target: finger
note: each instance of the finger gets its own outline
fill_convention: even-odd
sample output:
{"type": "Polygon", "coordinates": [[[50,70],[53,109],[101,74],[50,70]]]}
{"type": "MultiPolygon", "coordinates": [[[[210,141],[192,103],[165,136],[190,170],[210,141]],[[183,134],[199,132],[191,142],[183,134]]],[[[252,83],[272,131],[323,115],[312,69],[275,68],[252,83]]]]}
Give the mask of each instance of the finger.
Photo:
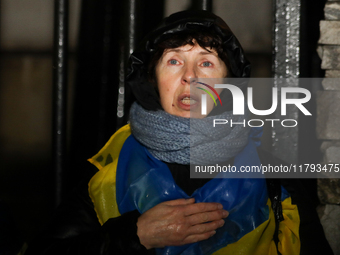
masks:
{"type": "Polygon", "coordinates": [[[215,234],[216,234],[216,231],[210,231],[212,232],[208,232],[201,234],[190,235],[185,238],[182,243],[183,245],[186,244],[193,243],[205,240],[209,238],[215,234]]]}
{"type": "Polygon", "coordinates": [[[195,203],[195,199],[193,198],[186,199],[182,198],[182,199],[171,200],[169,201],[163,202],[164,204],[173,206],[180,205],[186,205],[193,204],[195,203]]]}
{"type": "Polygon", "coordinates": [[[188,229],[188,235],[195,235],[200,234],[209,233],[221,227],[225,224],[225,221],[221,219],[212,222],[201,224],[200,224],[193,226],[188,229]]]}
{"type": "Polygon", "coordinates": [[[223,208],[222,204],[218,203],[207,203],[201,202],[203,203],[197,203],[188,205],[184,210],[184,215],[187,216],[198,213],[213,211],[222,209],[223,208]]]}
{"type": "Polygon", "coordinates": [[[219,210],[201,213],[193,214],[189,216],[187,216],[187,219],[190,225],[195,225],[199,224],[213,221],[222,219],[227,217],[229,213],[225,210],[221,209],[223,210],[219,210]]]}

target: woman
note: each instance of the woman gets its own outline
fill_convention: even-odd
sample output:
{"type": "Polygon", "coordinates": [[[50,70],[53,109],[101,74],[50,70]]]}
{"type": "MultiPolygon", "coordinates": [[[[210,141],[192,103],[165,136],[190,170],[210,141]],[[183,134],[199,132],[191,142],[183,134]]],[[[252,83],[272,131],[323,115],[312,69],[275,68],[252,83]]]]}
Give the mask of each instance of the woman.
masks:
{"type": "MultiPolygon", "coordinates": [[[[276,182],[262,179],[190,179],[189,163],[199,162],[201,156],[190,158],[190,112],[197,102],[190,92],[190,79],[236,77],[246,78],[250,76],[250,66],[239,43],[227,25],[218,17],[206,11],[186,11],[171,15],[143,41],[139,49],[132,54],[127,82],[134,93],[137,102],[133,104],[130,114],[130,124],[117,131],[101,151],[90,160],[99,170],[89,181],[82,182],[72,195],[61,205],[47,230],[29,246],[27,254],[228,254],[300,254],[300,240],[302,240],[301,253],[313,254],[315,247],[309,249],[306,239],[310,239],[308,225],[306,233],[302,228],[304,219],[293,204],[289,193],[276,182]]],[[[250,164],[276,164],[280,162],[257,148],[256,134],[247,128],[229,128],[225,127],[211,143],[207,155],[213,158],[218,154],[220,161],[238,167],[246,161],[250,164]]],[[[196,121],[202,131],[207,130],[206,121],[211,117],[231,118],[232,101],[225,91],[219,91],[223,102],[223,107],[208,106],[209,117],[196,121]]],[[[314,211],[308,207],[308,218],[317,234],[312,235],[322,247],[322,253],[326,255],[328,247],[314,211]]],[[[205,148],[206,141],[197,138],[194,149],[205,148]]],[[[290,186],[286,186],[293,196],[297,192],[290,186]]],[[[240,82],[239,87],[244,90],[246,85],[240,82]]]]}

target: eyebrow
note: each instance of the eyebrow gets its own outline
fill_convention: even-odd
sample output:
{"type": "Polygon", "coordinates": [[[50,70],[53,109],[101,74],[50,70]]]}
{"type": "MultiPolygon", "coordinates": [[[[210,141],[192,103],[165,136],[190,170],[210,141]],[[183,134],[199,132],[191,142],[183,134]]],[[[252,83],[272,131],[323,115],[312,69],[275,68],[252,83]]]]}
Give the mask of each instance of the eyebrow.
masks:
{"type": "Polygon", "coordinates": [[[219,55],[215,52],[211,51],[210,52],[206,50],[205,51],[201,51],[199,54],[203,55],[207,55],[211,54],[216,56],[219,55]]]}
{"type": "MultiPolygon", "coordinates": [[[[198,53],[201,55],[213,55],[218,56],[218,54],[217,53],[212,51],[208,51],[203,49],[203,50],[198,53]]],[[[165,51],[165,54],[172,52],[177,52],[175,53],[184,52],[184,51],[179,49],[175,48],[176,49],[169,49],[165,51]]]]}

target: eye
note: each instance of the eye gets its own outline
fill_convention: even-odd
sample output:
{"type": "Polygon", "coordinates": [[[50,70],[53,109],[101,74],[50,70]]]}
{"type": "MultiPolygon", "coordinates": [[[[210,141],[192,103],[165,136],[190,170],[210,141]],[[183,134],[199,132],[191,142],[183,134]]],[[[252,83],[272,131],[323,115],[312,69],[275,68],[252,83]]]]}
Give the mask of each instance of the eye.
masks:
{"type": "Polygon", "coordinates": [[[172,59],[167,62],[171,65],[175,65],[178,64],[178,61],[174,59],[172,59]]]}
{"type": "Polygon", "coordinates": [[[203,68],[204,67],[209,67],[213,65],[209,62],[207,61],[206,61],[202,63],[203,68]]]}

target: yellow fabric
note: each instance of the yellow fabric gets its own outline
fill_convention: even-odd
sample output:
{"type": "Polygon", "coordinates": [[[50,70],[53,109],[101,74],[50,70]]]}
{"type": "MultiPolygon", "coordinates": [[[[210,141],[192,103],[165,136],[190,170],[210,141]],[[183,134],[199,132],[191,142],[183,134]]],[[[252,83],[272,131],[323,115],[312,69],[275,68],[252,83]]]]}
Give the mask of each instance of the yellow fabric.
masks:
{"type": "Polygon", "coordinates": [[[91,162],[93,164],[100,170],[105,166],[110,159],[118,158],[119,156],[120,151],[125,141],[131,134],[131,129],[129,123],[121,128],[114,134],[113,134],[109,140],[101,150],[94,156],[87,161],[91,162]]]}
{"type": "MultiPolygon", "coordinates": [[[[120,215],[116,201],[116,176],[117,164],[120,151],[125,141],[131,133],[130,125],[126,125],[119,130],[113,135],[105,146],[93,157],[89,161],[100,169],[89,182],[89,193],[94,205],[100,224],[103,224],[110,218],[118,217],[120,215]]],[[[269,209],[269,219],[263,223],[254,230],[244,236],[239,240],[215,252],[214,255],[223,255],[227,254],[240,255],[277,255],[277,250],[273,238],[275,230],[275,223],[274,214],[271,208],[271,201],[268,199],[267,205],[269,209]]],[[[289,197],[282,202],[282,206],[284,219],[279,226],[279,240],[278,249],[282,255],[292,255],[299,254],[300,249],[299,230],[299,225],[300,221],[297,206],[291,204],[291,198],[289,197]]]]}
{"type": "Polygon", "coordinates": [[[124,143],[126,139],[130,136],[131,132],[130,125],[126,125],[120,129],[115,133],[101,150],[95,156],[88,160],[90,162],[96,166],[100,171],[97,172],[89,182],[89,194],[92,200],[99,221],[102,226],[108,219],[120,216],[120,214],[118,210],[118,206],[116,202],[116,172],[119,154],[124,143]]]}
{"type": "Polygon", "coordinates": [[[273,240],[273,236],[275,231],[275,223],[274,214],[271,208],[271,203],[269,198],[267,204],[270,209],[269,212],[269,219],[263,223],[254,230],[245,235],[241,239],[234,243],[230,244],[223,248],[215,252],[214,255],[224,255],[228,254],[237,255],[277,255],[276,245],[273,240]]]}
{"type": "Polygon", "coordinates": [[[278,247],[279,252],[283,255],[291,255],[300,254],[300,245],[299,230],[300,220],[297,206],[291,203],[291,196],[282,202],[282,209],[283,213],[284,221],[280,222],[279,227],[279,231],[278,236],[279,240],[278,247]]]}
{"type": "MultiPolygon", "coordinates": [[[[270,209],[269,219],[263,223],[257,228],[243,237],[238,241],[223,248],[214,253],[214,255],[223,255],[227,254],[240,255],[277,255],[277,250],[274,241],[272,240],[275,229],[275,221],[273,211],[270,209]]],[[[300,254],[300,245],[299,230],[300,220],[297,207],[296,205],[292,205],[290,196],[282,202],[282,208],[284,219],[279,225],[279,232],[278,239],[279,237],[278,250],[283,255],[296,255],[300,254]]],[[[271,208],[270,200],[268,200],[267,206],[271,208]]]]}

